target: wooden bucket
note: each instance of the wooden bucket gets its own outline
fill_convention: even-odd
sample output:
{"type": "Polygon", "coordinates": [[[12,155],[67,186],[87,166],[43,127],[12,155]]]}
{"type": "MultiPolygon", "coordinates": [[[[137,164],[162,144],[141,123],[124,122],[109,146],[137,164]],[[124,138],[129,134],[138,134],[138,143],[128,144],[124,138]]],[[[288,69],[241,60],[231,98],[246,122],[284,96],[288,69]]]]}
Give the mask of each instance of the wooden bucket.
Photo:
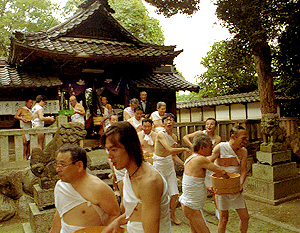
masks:
{"type": "Polygon", "coordinates": [[[238,173],[227,173],[230,177],[231,178],[227,179],[221,177],[217,177],[216,174],[211,175],[212,186],[215,194],[221,195],[230,194],[235,194],[240,192],[240,174],[238,173]]]}
{"type": "MultiPolygon", "coordinates": [[[[106,227],[107,226],[92,226],[94,227],[89,227],[74,231],[73,233],[98,233],[103,231],[106,227]]],[[[127,231],[127,230],[123,228],[119,228],[118,233],[126,233],[127,231]]]]}
{"type": "Polygon", "coordinates": [[[93,121],[94,125],[100,125],[101,123],[105,118],[106,117],[102,117],[98,116],[99,117],[93,117],[93,121]]]}

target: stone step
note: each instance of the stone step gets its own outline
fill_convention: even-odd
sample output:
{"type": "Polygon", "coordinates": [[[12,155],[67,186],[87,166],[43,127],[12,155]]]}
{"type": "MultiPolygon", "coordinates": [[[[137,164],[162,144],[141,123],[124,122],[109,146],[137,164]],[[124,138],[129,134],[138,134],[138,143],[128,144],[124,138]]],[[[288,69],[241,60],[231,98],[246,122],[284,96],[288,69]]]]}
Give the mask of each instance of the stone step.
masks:
{"type": "Polygon", "coordinates": [[[27,223],[22,223],[23,231],[23,233],[33,233],[30,223],[31,222],[25,222],[27,223]]]}
{"type": "Polygon", "coordinates": [[[100,170],[93,170],[91,171],[93,175],[94,175],[101,179],[101,180],[105,179],[109,179],[109,177],[108,177],[111,172],[112,174],[112,170],[110,169],[102,169],[100,170]]]}

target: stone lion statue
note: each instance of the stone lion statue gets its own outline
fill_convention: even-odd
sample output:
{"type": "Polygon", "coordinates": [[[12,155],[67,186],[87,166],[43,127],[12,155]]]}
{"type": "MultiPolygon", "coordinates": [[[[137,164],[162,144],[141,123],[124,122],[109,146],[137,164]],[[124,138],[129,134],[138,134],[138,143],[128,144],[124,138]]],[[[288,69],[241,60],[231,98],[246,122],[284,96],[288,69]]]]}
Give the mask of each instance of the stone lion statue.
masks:
{"type": "Polygon", "coordinates": [[[262,127],[263,140],[264,144],[272,144],[280,142],[283,143],[286,138],[286,133],[285,129],[280,127],[279,124],[279,118],[278,114],[270,113],[268,114],[263,114],[261,123],[262,127]]]}
{"type": "Polygon", "coordinates": [[[80,140],[84,139],[87,133],[84,126],[80,123],[74,122],[71,122],[64,124],[58,129],[53,138],[48,144],[43,151],[39,148],[33,148],[30,163],[32,173],[36,176],[40,178],[40,184],[41,188],[45,189],[54,188],[55,184],[59,178],[56,172],[55,166],[57,151],[65,144],[78,144],[80,140]]]}

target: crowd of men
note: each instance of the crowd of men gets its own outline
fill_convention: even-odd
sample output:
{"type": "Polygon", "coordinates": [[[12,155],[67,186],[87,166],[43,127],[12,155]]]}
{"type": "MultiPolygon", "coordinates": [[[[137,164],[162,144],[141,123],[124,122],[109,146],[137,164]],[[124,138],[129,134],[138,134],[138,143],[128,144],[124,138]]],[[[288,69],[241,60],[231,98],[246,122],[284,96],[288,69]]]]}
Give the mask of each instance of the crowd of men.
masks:
{"type": "MultiPolygon", "coordinates": [[[[146,92],[140,92],[140,101],[135,98],[130,100],[129,106],[123,110],[123,120],[119,122],[119,116],[113,113],[112,108],[105,96],[101,99],[104,116],[101,142],[107,153],[109,163],[113,172],[110,176],[113,180],[114,190],[98,178],[87,171],[87,156],[81,141],[78,145],[67,145],[60,149],[56,159],[56,170],[60,178],[55,187],[55,205],[57,210],[54,216],[51,233],[70,233],[80,229],[92,226],[107,226],[103,232],[117,232],[120,227],[126,224],[128,233],[151,232],[158,232],[167,233],[172,231],[170,223],[181,224],[180,220],[174,215],[179,199],[184,214],[189,221],[191,232],[210,232],[202,211],[209,191],[214,195],[216,207],[216,215],[219,219],[218,233],[225,232],[229,216],[228,210],[235,209],[240,219],[239,232],[247,232],[249,216],[242,193],[243,187],[247,174],[246,168],[247,156],[247,151],[244,146],[247,140],[247,131],[241,126],[237,125],[231,129],[229,142],[221,142],[221,137],[216,134],[217,122],[213,117],[206,120],[205,129],[184,136],[183,140],[187,147],[180,147],[177,142],[177,136],[173,134],[176,117],[171,113],[166,113],[167,107],[164,102],[157,102],[156,111],[152,112],[148,104],[146,92]],[[209,176],[213,174],[224,179],[229,179],[229,173],[240,173],[240,192],[235,194],[215,195],[209,176]],[[184,167],[184,172],[182,180],[182,194],[179,198],[178,182],[174,162],[184,167]],[[116,191],[121,195],[121,203],[116,200],[116,191]]],[[[30,127],[43,127],[45,122],[54,123],[54,117],[44,117],[43,107],[46,99],[42,96],[38,96],[32,109],[33,100],[27,100],[25,106],[19,110],[15,116],[21,123],[22,128],[30,127]]],[[[74,110],[72,121],[84,123],[85,110],[82,105],[78,103],[75,96],[70,96],[70,102],[74,110]]],[[[28,157],[28,150],[29,144],[28,135],[24,135],[24,156],[28,157]]],[[[43,134],[37,138],[42,150],[43,134]]]]}

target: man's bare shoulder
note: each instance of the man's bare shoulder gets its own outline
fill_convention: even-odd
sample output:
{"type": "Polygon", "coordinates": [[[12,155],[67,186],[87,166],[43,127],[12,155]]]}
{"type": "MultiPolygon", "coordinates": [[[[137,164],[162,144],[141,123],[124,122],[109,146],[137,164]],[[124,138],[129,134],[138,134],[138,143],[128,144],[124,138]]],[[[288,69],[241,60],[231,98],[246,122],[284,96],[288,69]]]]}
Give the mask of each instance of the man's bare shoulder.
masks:
{"type": "Polygon", "coordinates": [[[244,147],[240,148],[240,150],[238,152],[239,155],[243,157],[247,157],[248,156],[248,152],[246,148],[244,147]]]}
{"type": "Polygon", "coordinates": [[[96,176],[92,175],[89,175],[89,181],[88,181],[91,186],[95,191],[96,192],[101,192],[101,191],[110,189],[110,188],[106,183],[96,176]]]}
{"type": "Polygon", "coordinates": [[[156,138],[157,136],[157,132],[155,132],[153,131],[151,135],[152,138],[156,138]]]}
{"type": "Polygon", "coordinates": [[[147,168],[145,173],[143,175],[141,181],[139,185],[141,192],[142,193],[146,193],[153,192],[153,190],[161,189],[163,186],[163,179],[159,172],[152,167],[149,166],[149,168],[147,168]]]}

